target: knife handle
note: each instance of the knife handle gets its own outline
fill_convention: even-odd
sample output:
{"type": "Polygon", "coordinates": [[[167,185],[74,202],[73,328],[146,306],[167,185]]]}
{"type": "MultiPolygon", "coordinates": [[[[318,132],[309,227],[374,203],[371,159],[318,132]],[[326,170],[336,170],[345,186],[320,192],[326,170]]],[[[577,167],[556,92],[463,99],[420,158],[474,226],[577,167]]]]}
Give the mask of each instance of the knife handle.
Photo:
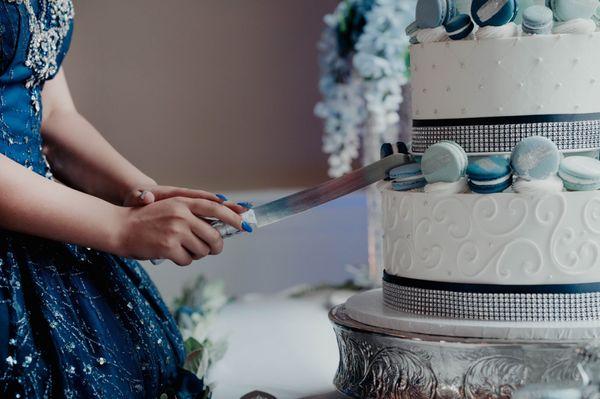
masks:
{"type": "MultiPolygon", "coordinates": [[[[217,230],[223,239],[225,239],[241,233],[238,229],[219,220],[215,220],[210,222],[211,226],[217,230]]],[[[241,214],[243,220],[250,224],[254,228],[256,227],[257,223],[255,214],[253,210],[249,210],[241,214]]],[[[151,263],[155,265],[160,265],[165,259],[150,259],[151,263]]]]}

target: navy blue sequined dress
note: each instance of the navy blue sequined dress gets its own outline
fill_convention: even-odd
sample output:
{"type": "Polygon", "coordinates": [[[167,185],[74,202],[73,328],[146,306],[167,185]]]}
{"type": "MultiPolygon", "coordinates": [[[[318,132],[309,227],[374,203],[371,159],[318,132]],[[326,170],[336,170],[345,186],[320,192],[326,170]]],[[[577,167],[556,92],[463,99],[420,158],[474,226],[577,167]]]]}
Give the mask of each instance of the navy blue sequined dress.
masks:
{"type": "MultiPolygon", "coordinates": [[[[156,398],[168,391],[168,397],[189,398],[196,397],[202,389],[201,381],[180,369],[185,355],[182,340],[175,323],[149,277],[137,262],[76,246],[0,230],[0,398],[156,398]]],[[[16,161],[38,174],[50,176],[50,171],[41,151],[41,91],[43,84],[57,73],[70,42],[73,22],[73,6],[70,0],[0,0],[0,153],[16,161]]]]}

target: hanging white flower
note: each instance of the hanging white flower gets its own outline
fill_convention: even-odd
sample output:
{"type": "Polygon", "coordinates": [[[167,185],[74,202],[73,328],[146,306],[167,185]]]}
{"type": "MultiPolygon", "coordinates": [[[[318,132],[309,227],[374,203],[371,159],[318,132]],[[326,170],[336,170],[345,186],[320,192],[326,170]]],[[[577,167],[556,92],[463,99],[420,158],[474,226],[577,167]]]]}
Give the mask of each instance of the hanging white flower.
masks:
{"type": "Polygon", "coordinates": [[[398,110],[403,100],[401,86],[407,83],[406,56],[409,41],[403,31],[413,19],[416,0],[347,0],[340,3],[333,13],[325,17],[326,28],[319,44],[321,73],[319,86],[324,99],[315,106],[315,114],[324,120],[323,151],[329,155],[329,174],[333,177],[339,176],[351,170],[351,162],[358,157],[361,139],[368,128],[385,142],[397,139],[399,118],[398,110]],[[358,38],[350,48],[341,48],[340,32],[344,34],[345,45],[354,38],[358,38]]]}

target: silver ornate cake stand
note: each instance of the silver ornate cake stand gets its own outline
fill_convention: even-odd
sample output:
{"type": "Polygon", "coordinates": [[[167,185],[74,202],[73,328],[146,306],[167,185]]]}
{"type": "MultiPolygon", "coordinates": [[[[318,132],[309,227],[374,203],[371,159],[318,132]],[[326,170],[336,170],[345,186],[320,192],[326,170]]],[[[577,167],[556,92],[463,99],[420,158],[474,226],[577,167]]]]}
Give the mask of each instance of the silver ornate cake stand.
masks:
{"type": "Polygon", "coordinates": [[[576,349],[589,343],[589,339],[562,341],[555,340],[513,341],[497,339],[460,338],[449,336],[418,334],[366,325],[351,318],[348,314],[346,305],[339,305],[331,310],[329,316],[333,324],[339,347],[340,361],[334,383],[341,393],[355,398],[390,399],[509,399],[517,389],[525,385],[542,383],[559,384],[578,384],[582,379],[577,367],[576,349]]]}

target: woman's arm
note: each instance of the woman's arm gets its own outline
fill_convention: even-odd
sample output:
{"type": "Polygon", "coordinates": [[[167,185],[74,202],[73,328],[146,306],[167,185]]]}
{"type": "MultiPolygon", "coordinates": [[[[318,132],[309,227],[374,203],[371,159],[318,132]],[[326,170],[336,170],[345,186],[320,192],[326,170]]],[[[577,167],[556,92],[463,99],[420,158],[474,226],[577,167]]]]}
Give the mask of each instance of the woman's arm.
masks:
{"type": "Polygon", "coordinates": [[[221,204],[210,200],[194,198],[170,198],[141,207],[122,207],[46,179],[0,154],[0,228],[38,236],[58,241],[73,243],[124,256],[142,259],[170,259],[180,265],[186,265],[209,254],[218,254],[222,250],[223,242],[217,231],[202,218],[209,217],[219,219],[241,230],[245,228],[239,215],[221,204]]]}
{"type": "Polygon", "coordinates": [[[135,167],[115,150],[89,122],[78,113],[72,99],[63,70],[61,70],[55,78],[47,82],[42,92],[43,106],[42,133],[45,145],[44,150],[53,171],[57,178],[70,186],[113,203],[121,205],[132,190],[142,187],[155,186],[155,182],[135,167]]]}

